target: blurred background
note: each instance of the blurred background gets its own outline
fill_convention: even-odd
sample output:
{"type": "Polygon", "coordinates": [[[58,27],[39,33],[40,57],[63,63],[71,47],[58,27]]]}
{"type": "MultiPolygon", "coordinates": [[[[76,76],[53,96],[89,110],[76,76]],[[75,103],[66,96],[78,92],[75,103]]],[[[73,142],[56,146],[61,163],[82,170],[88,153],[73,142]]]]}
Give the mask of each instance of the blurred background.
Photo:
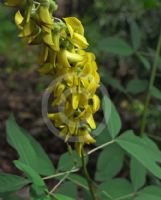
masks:
{"type": "MultiPolygon", "coordinates": [[[[133,129],[139,134],[140,120],[144,105],[145,96],[151,71],[151,67],[154,61],[155,51],[160,33],[161,27],[161,1],[157,0],[84,0],[57,0],[60,9],[56,12],[56,16],[60,17],[75,16],[79,17],[85,27],[85,34],[90,44],[89,50],[94,52],[96,55],[102,82],[107,88],[110,96],[117,108],[121,116],[123,123],[123,130],[133,129]]],[[[5,120],[9,117],[10,113],[14,113],[18,123],[20,125],[29,131],[42,145],[56,165],[61,154],[66,151],[65,143],[52,135],[43,122],[41,112],[41,100],[43,92],[51,80],[47,77],[40,77],[37,71],[38,51],[36,47],[32,46],[28,47],[17,37],[18,32],[14,23],[14,9],[7,8],[0,4],[0,171],[11,173],[18,173],[11,162],[17,158],[16,152],[7,144],[5,130],[5,120]]],[[[160,135],[161,127],[161,83],[161,59],[160,57],[155,84],[152,94],[153,97],[149,108],[147,133],[157,141],[161,141],[160,135]]],[[[102,133],[97,142],[100,144],[106,140],[106,133],[102,133]]],[[[94,170],[95,166],[95,157],[89,166],[94,170]]]]}

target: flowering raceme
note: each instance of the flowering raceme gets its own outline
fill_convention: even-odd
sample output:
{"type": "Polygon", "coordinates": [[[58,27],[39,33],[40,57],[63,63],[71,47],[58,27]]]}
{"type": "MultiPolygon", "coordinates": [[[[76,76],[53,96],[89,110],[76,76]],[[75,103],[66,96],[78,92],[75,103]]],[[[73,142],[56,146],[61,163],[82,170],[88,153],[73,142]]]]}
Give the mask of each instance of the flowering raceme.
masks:
{"type": "Polygon", "coordinates": [[[96,128],[96,124],[93,115],[99,110],[100,104],[99,98],[96,94],[96,91],[99,86],[100,78],[97,69],[97,65],[95,61],[95,56],[93,53],[85,51],[89,44],[84,36],[84,29],[80,21],[75,17],[68,17],[61,20],[53,17],[53,13],[57,8],[57,6],[53,0],[22,1],[18,0],[6,0],[6,5],[15,7],[18,9],[15,15],[15,22],[20,31],[19,35],[26,43],[40,45],[42,48],[42,52],[40,58],[41,65],[39,69],[40,74],[46,74],[52,76],[56,82],[52,88],[53,97],[52,106],[54,111],[48,114],[48,116],[53,122],[55,127],[57,127],[60,131],[60,136],[63,137],[66,142],[70,140],[71,137],[76,136],[77,140],[75,146],[79,155],[81,155],[81,150],[84,144],[88,144],[95,143],[95,139],[91,135],[92,130],[96,128]]]}

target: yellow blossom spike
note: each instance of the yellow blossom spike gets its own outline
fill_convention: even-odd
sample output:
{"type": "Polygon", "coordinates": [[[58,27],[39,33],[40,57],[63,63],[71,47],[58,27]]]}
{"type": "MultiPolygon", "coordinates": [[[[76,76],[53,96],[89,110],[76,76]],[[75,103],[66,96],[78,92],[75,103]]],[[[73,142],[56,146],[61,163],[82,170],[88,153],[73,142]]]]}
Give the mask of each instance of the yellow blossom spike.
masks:
{"type": "Polygon", "coordinates": [[[100,105],[99,97],[95,94],[100,82],[100,78],[95,60],[95,54],[85,51],[89,44],[84,36],[84,29],[82,23],[75,17],[64,18],[64,22],[60,19],[53,17],[53,13],[56,7],[55,7],[54,3],[49,0],[41,0],[38,4],[34,1],[32,5],[27,5],[21,10],[25,11],[23,16],[20,9],[23,4],[27,2],[27,0],[5,0],[6,5],[19,7],[15,15],[15,23],[21,31],[19,35],[27,44],[38,44],[39,46],[43,46],[43,51],[41,54],[41,61],[40,59],[41,66],[39,70],[40,74],[48,74],[57,82],[48,89],[49,92],[53,93],[51,105],[53,109],[53,113],[48,113],[48,118],[53,121],[54,126],[60,130],[59,134],[63,137],[65,142],[70,141],[74,135],[78,137],[78,142],[75,146],[77,152],[81,157],[83,145],[87,144],[91,144],[95,143],[95,139],[90,134],[91,130],[96,128],[96,125],[93,114],[99,109],[100,105]]]}

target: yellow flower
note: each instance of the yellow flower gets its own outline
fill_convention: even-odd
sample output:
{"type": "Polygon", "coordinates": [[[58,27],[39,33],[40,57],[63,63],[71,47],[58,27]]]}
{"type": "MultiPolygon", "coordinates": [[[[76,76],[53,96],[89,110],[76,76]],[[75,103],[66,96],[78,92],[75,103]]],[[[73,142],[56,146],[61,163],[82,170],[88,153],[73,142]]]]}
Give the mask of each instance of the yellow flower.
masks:
{"type": "Polygon", "coordinates": [[[23,29],[22,23],[24,19],[24,18],[21,14],[20,10],[18,10],[15,15],[15,22],[19,29],[23,29]]]}
{"type": "Polygon", "coordinates": [[[52,18],[52,16],[49,11],[49,8],[46,6],[42,6],[40,5],[37,13],[38,15],[38,20],[42,27],[44,31],[49,32],[54,28],[54,22],[52,18]]]}
{"type": "Polygon", "coordinates": [[[84,129],[86,130],[79,130],[79,134],[78,134],[80,137],[81,142],[76,142],[75,147],[76,151],[81,158],[82,154],[82,151],[84,144],[92,144],[96,142],[96,141],[88,132],[88,130],[84,129]]]}
{"type": "Polygon", "coordinates": [[[19,35],[19,37],[21,37],[29,44],[31,43],[37,38],[41,31],[40,27],[37,26],[35,21],[31,19],[30,18],[28,22],[27,23],[24,17],[22,16],[20,11],[18,10],[15,15],[15,22],[18,27],[21,31],[19,35]]]}
{"type": "Polygon", "coordinates": [[[45,74],[50,75],[53,79],[57,79],[55,85],[50,87],[53,97],[51,104],[54,111],[48,114],[48,118],[52,120],[55,126],[60,130],[60,134],[64,139],[65,142],[69,141],[72,136],[77,136],[78,140],[75,146],[77,152],[80,156],[82,149],[85,144],[91,144],[95,143],[95,139],[91,135],[91,131],[96,128],[96,123],[94,119],[94,114],[99,110],[100,104],[100,100],[96,93],[96,91],[100,83],[100,79],[94,53],[84,51],[89,45],[84,35],[84,29],[82,23],[75,17],[69,17],[62,20],[53,17],[53,12],[56,8],[56,4],[48,0],[42,0],[37,2],[33,1],[33,4],[25,4],[27,0],[6,0],[6,5],[19,7],[15,15],[15,22],[20,31],[20,37],[29,44],[37,44],[43,48],[40,57],[40,66],[39,70],[40,74],[45,74]],[[23,9],[26,12],[21,11],[21,6],[26,5],[23,9]]]}
{"type": "Polygon", "coordinates": [[[85,37],[84,36],[84,29],[81,23],[77,18],[73,17],[67,17],[69,18],[64,18],[64,22],[65,21],[68,28],[68,30],[70,34],[70,39],[69,37],[70,41],[74,44],[73,45],[81,49],[83,49],[87,48],[89,44],[88,43],[85,37]]]}

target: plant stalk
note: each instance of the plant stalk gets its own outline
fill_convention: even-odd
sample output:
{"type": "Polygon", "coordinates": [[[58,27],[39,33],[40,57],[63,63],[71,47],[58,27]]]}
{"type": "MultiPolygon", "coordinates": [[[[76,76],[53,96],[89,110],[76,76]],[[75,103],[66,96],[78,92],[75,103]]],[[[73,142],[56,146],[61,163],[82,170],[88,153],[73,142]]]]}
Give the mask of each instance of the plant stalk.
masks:
{"type": "Polygon", "coordinates": [[[158,60],[160,55],[161,49],[161,32],[160,34],[157,46],[156,51],[154,62],[152,68],[151,75],[149,83],[149,85],[145,101],[145,104],[143,113],[141,121],[141,125],[140,134],[143,138],[144,135],[147,122],[147,116],[148,108],[150,103],[151,97],[151,90],[153,87],[155,80],[157,69],[158,60]]]}
{"type": "Polygon", "coordinates": [[[88,183],[89,191],[90,189],[91,196],[93,200],[97,200],[95,194],[93,186],[93,182],[88,172],[85,161],[86,156],[85,155],[83,149],[82,151],[82,155],[81,156],[82,160],[83,172],[86,179],[88,183]]]}

